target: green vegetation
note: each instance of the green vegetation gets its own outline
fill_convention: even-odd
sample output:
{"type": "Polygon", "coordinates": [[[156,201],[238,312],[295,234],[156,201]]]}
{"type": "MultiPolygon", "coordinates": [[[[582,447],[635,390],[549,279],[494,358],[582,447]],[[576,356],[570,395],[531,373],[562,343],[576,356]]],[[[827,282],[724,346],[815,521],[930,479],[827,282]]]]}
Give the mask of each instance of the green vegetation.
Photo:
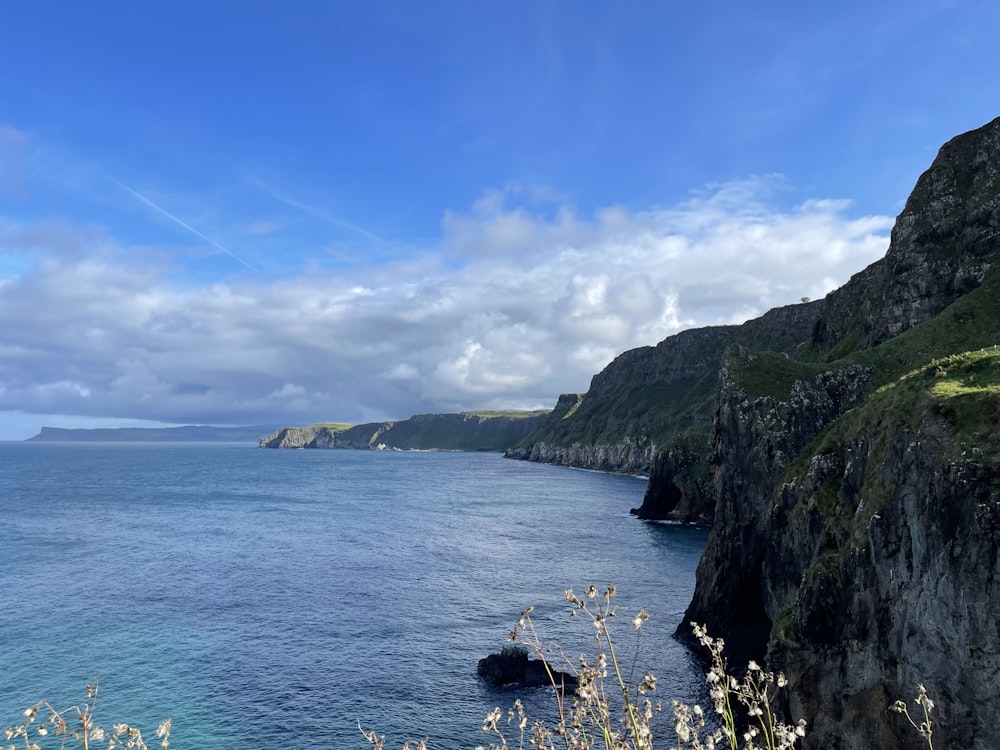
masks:
{"type": "Polygon", "coordinates": [[[560,418],[565,420],[571,418],[577,411],[582,403],[582,397],[577,399],[575,403],[568,409],[566,411],[560,418]]]}
{"type": "Polygon", "coordinates": [[[638,436],[661,445],[677,434],[694,429],[704,433],[709,429],[714,411],[717,388],[717,374],[713,372],[699,376],[678,378],[616,389],[609,399],[585,399],[566,414],[545,422],[521,444],[543,441],[566,446],[574,443],[593,444],[610,444],[629,437],[634,438],[638,436]]]}
{"type": "Polygon", "coordinates": [[[771,641],[781,641],[787,644],[798,644],[798,636],[796,626],[796,607],[790,606],[783,610],[772,626],[770,637],[771,641]]]}
{"type": "MultiPolygon", "coordinates": [[[[1000,345],[1000,268],[988,272],[981,286],[960,298],[934,318],[914,327],[874,348],[852,352],[836,360],[823,363],[802,361],[767,352],[756,353],[743,362],[730,357],[730,372],[738,386],[744,389],[751,398],[767,396],[780,400],[787,400],[795,380],[811,381],[821,372],[843,369],[855,364],[872,368],[873,375],[869,388],[874,389],[893,382],[919,366],[950,355],[1000,345]]],[[[860,337],[853,334],[838,344],[838,349],[850,342],[855,348],[860,337]]]]}
{"type": "Polygon", "coordinates": [[[320,429],[327,429],[334,432],[340,432],[348,430],[355,426],[355,425],[347,423],[318,423],[311,426],[320,429]]]}
{"type": "Polygon", "coordinates": [[[842,338],[831,350],[824,359],[827,361],[835,361],[860,350],[861,335],[860,326],[857,325],[851,329],[849,333],[842,338]]]}
{"type": "Polygon", "coordinates": [[[959,443],[975,442],[979,450],[994,454],[998,447],[995,437],[1000,427],[1000,349],[990,349],[951,355],[939,360],[934,360],[877,389],[862,405],[849,411],[829,426],[820,438],[786,471],[786,478],[805,473],[811,456],[819,454],[839,454],[847,441],[858,436],[865,436],[885,446],[904,426],[913,426],[930,412],[945,418],[954,430],[959,443]]]}
{"type": "Polygon", "coordinates": [[[793,384],[798,380],[811,381],[819,373],[831,369],[830,365],[797,361],[783,355],[770,352],[753,353],[750,358],[742,361],[734,356],[728,358],[729,371],[740,388],[744,389],[750,398],[769,397],[778,400],[787,400],[791,392],[793,384]]]}
{"type": "Polygon", "coordinates": [[[1000,343],[1000,267],[987,273],[981,286],[960,298],[935,317],[874,348],[854,354],[841,362],[865,364],[875,367],[879,373],[879,385],[887,383],[928,362],[955,354],[991,347],[1000,343]]]}
{"type": "Polygon", "coordinates": [[[477,417],[483,419],[488,419],[500,417],[505,417],[511,419],[525,419],[533,417],[540,417],[548,414],[551,410],[512,410],[480,410],[461,412],[463,416],[477,417]]]}

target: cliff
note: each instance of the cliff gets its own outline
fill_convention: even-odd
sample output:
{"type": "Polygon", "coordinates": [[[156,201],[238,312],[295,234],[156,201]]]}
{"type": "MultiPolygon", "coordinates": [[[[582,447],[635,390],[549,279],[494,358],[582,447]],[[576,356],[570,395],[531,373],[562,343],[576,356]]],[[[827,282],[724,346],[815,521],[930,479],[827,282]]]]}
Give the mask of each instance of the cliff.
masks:
{"type": "Polygon", "coordinates": [[[1000,229],[996,221],[1000,195],[1000,118],[981,128],[956,137],[943,146],[931,166],[920,176],[892,230],[890,248],[885,257],[860,273],[826,298],[825,308],[813,331],[809,348],[810,354],[831,360],[854,351],[871,348],[938,314],[956,299],[978,287],[988,269],[995,263],[1000,229]]]}
{"type": "Polygon", "coordinates": [[[809,719],[812,726],[809,748],[921,747],[907,726],[887,718],[884,710],[898,698],[910,699],[919,683],[926,685],[938,706],[936,739],[941,747],[993,747],[1000,708],[1000,646],[995,625],[1000,617],[1000,441],[1000,351],[954,356],[931,364],[886,389],[840,421],[791,471],[761,520],[765,543],[760,568],[761,598],[766,622],[771,623],[767,661],[785,671],[795,688],[790,710],[809,719]]]}
{"type": "MultiPolygon", "coordinates": [[[[656,345],[625,352],[595,377],[571,419],[550,418],[506,455],[515,458],[650,475],[646,498],[634,512],[641,518],[713,523],[718,492],[714,482],[712,429],[720,389],[719,362],[727,346],[788,354],[792,363],[771,360],[769,367],[783,380],[796,363],[833,363],[850,355],[870,350],[934,316],[982,283],[993,261],[1000,230],[996,225],[1000,128],[997,121],[947,142],[929,169],[920,178],[893,229],[889,253],[821,301],[774,310],[744,325],[687,330],[656,345]]],[[[883,369],[886,373],[918,365],[943,347],[933,346],[924,351],[905,352],[908,359],[883,369]]]]}
{"type": "MultiPolygon", "coordinates": [[[[677,635],[686,638],[693,620],[724,639],[734,665],[752,657],[788,674],[790,716],[808,721],[807,749],[916,748],[925,745],[888,707],[925,684],[937,704],[935,740],[938,747],[992,748],[1000,714],[1000,361],[1000,119],[949,141],[918,181],[894,227],[888,253],[822,301],[780,308],[743,325],[694,329],[621,355],[594,377],[586,394],[563,394],[552,413],[524,423],[508,457],[651,475],[639,516],[712,522],[713,530],[697,571],[695,591],[677,635]]],[[[305,428],[274,437],[281,445],[391,447],[396,422],[377,425],[305,428]]],[[[407,447],[444,447],[419,443],[420,425],[396,433],[407,447]]]]}
{"type": "Polygon", "coordinates": [[[996,631],[1000,489],[1000,329],[1000,119],[948,142],[921,178],[898,218],[887,255],[827,297],[808,341],[787,357],[744,348],[729,350],[723,358],[707,463],[715,526],[697,572],[696,591],[677,635],[686,637],[693,619],[725,639],[733,659],[766,658],[769,668],[784,669],[792,685],[790,709],[811,724],[806,748],[919,747],[918,737],[886,710],[897,698],[910,699],[922,682],[939,704],[936,746],[992,747],[1000,714],[1000,640],[996,631]]]}
{"type": "Polygon", "coordinates": [[[537,428],[506,453],[507,457],[586,468],[650,475],[658,454],[682,455],[674,475],[695,494],[702,465],[697,459],[706,453],[718,387],[718,371],[721,354],[732,344],[790,353],[809,338],[823,305],[820,301],[778,308],[744,324],[686,330],[668,338],[653,347],[642,347],[624,352],[593,378],[586,394],[560,397],[576,401],[571,408],[558,406],[537,428]]]}
{"type": "Polygon", "coordinates": [[[415,415],[406,420],[356,425],[333,424],[282,428],[259,442],[260,448],[378,449],[502,451],[522,438],[536,426],[549,412],[486,411],[451,414],[433,414],[415,415]]]}

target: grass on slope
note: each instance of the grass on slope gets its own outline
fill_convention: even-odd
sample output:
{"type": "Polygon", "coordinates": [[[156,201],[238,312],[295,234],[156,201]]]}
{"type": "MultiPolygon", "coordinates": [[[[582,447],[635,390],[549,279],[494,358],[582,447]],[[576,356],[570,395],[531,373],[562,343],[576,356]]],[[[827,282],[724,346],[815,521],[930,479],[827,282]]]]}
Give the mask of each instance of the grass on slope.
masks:
{"type": "Polygon", "coordinates": [[[855,363],[874,368],[873,388],[884,385],[929,362],[955,354],[1000,345],[1000,269],[992,269],[980,287],[957,300],[937,316],[874,348],[853,353],[833,362],[821,363],[796,361],[777,354],[759,353],[749,362],[731,369],[737,383],[752,397],[770,396],[782,400],[787,398],[795,379],[811,381],[817,373],[845,368],[855,363]]]}
{"type": "Polygon", "coordinates": [[[548,414],[551,410],[547,409],[530,411],[528,410],[512,410],[480,410],[461,412],[461,414],[488,419],[499,417],[507,417],[513,419],[523,419],[533,417],[539,417],[548,414]]]}
{"type": "Polygon", "coordinates": [[[936,414],[946,420],[955,432],[957,446],[971,445],[992,461],[1000,457],[1000,348],[991,348],[986,350],[967,352],[932,361],[879,388],[861,405],[847,412],[834,422],[814,444],[802,453],[786,472],[786,480],[805,473],[813,456],[821,454],[839,454],[846,442],[858,436],[866,436],[886,445],[903,426],[916,424],[928,413],[936,414]]]}
{"type": "Polygon", "coordinates": [[[523,442],[547,442],[564,445],[576,443],[591,444],[611,443],[640,434],[661,445],[669,437],[692,429],[703,430],[710,426],[714,411],[717,386],[717,375],[712,373],[697,377],[682,378],[672,381],[659,381],[651,384],[619,389],[612,398],[596,402],[584,400],[573,412],[573,420],[562,418],[544,423],[523,442]]]}

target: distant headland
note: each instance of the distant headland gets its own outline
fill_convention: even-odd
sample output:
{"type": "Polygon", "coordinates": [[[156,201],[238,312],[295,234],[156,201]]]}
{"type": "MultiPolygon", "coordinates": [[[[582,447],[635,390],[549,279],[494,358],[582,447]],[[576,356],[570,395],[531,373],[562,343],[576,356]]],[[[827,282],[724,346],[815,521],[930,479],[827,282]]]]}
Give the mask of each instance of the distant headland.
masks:
{"type": "Polygon", "coordinates": [[[199,425],[158,428],[60,428],[43,426],[38,434],[26,440],[26,442],[243,442],[258,443],[261,437],[274,431],[276,426],[268,425],[229,427],[219,427],[199,425]]]}
{"type": "Polygon", "coordinates": [[[283,427],[259,442],[260,448],[275,448],[401,450],[505,451],[532,433],[550,413],[550,410],[529,411],[515,410],[488,410],[443,414],[424,414],[412,416],[408,419],[356,425],[331,423],[299,427],[283,427]]]}

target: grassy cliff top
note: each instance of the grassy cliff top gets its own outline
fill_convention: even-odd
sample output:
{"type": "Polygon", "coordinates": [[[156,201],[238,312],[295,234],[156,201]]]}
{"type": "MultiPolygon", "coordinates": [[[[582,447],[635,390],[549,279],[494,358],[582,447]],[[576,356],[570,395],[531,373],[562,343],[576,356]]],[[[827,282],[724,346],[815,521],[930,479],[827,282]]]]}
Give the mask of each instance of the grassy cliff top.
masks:
{"type": "Polygon", "coordinates": [[[480,410],[461,412],[462,415],[467,415],[487,419],[502,417],[514,419],[522,419],[543,416],[549,413],[551,409],[533,410],[480,410]]]}
{"type": "Polygon", "coordinates": [[[841,369],[857,364],[873,368],[875,372],[872,382],[874,388],[892,383],[913,370],[933,361],[955,354],[1000,345],[1000,267],[987,273],[981,286],[956,301],[935,317],[872,349],[854,352],[835,361],[823,363],[798,361],[778,354],[760,353],[746,359],[731,358],[730,374],[751,398],[768,396],[781,400],[786,400],[796,379],[810,381],[820,372],[841,369]]]}
{"type": "Polygon", "coordinates": [[[929,417],[937,417],[946,421],[952,430],[954,451],[973,450],[980,460],[1000,464],[1000,348],[991,348],[961,353],[934,360],[880,387],[862,404],[844,414],[830,426],[811,448],[804,451],[786,473],[786,479],[806,473],[812,456],[823,454],[839,454],[848,441],[863,436],[885,446],[902,430],[917,427],[929,417]]]}

